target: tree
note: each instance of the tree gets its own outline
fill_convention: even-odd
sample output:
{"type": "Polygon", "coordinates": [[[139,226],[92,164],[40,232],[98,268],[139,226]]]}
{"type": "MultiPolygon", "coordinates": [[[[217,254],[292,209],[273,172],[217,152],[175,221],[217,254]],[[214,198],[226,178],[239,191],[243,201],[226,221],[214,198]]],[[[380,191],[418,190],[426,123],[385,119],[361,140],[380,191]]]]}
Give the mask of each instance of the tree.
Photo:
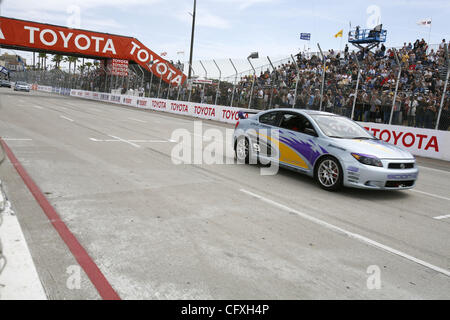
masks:
{"type": "Polygon", "coordinates": [[[73,60],[72,61],[74,64],[74,74],[76,71],[76,65],[78,61],[79,63],[79,59],[76,57],[72,57],[73,60]]]}
{"type": "Polygon", "coordinates": [[[47,54],[42,52],[40,52],[38,56],[40,58],[41,62],[40,64],[44,71],[45,69],[46,71],[46,66],[47,54]]]}
{"type": "Polygon", "coordinates": [[[79,70],[81,74],[84,74],[84,71],[86,67],[84,64],[80,64],[82,65],[79,65],[77,69],[79,70]]]}
{"type": "Polygon", "coordinates": [[[66,62],[70,63],[69,64],[69,73],[70,75],[72,61],[71,57],[67,56],[65,57],[64,57],[63,61],[66,62]]]}
{"type": "Polygon", "coordinates": [[[85,65],[86,66],[88,70],[87,71],[89,72],[91,67],[94,65],[90,62],[86,62],[85,65]]]}
{"type": "Polygon", "coordinates": [[[56,55],[53,55],[52,61],[55,62],[55,68],[59,69],[60,68],[60,64],[62,60],[63,62],[63,56],[58,54],[54,54],[56,55]]]}
{"type": "Polygon", "coordinates": [[[69,63],[69,74],[72,69],[71,67],[73,62],[74,65],[73,72],[75,73],[77,68],[76,67],[76,63],[79,62],[78,58],[76,57],[70,56],[68,56],[64,58],[64,61],[69,63]]]}

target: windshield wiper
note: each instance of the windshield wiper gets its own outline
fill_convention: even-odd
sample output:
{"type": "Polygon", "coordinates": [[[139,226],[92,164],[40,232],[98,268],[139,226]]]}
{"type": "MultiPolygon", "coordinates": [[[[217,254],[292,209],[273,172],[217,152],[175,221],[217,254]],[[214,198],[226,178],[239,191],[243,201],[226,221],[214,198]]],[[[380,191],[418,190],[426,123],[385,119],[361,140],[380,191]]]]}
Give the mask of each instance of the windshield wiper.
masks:
{"type": "Polygon", "coordinates": [[[367,140],[376,140],[375,138],[369,137],[353,137],[351,139],[367,140]]]}

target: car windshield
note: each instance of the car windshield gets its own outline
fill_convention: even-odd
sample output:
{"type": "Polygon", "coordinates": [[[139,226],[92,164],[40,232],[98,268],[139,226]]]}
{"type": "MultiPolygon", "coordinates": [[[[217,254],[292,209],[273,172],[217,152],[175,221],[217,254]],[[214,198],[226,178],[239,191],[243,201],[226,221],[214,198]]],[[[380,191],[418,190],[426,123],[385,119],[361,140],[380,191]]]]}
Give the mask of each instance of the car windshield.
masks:
{"type": "Polygon", "coordinates": [[[27,83],[23,82],[17,82],[18,85],[27,85],[27,83]]]}
{"type": "Polygon", "coordinates": [[[313,118],[324,134],[330,137],[336,138],[349,139],[375,139],[372,135],[363,128],[353,121],[345,117],[338,116],[332,115],[312,115],[313,118]]]}

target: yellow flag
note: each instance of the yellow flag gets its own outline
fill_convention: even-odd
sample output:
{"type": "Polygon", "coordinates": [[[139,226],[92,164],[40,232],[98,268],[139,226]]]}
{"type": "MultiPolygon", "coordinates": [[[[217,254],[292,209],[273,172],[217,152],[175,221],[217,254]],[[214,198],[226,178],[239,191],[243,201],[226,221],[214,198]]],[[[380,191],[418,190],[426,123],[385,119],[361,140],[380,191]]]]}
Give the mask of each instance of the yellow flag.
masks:
{"type": "Polygon", "coordinates": [[[335,38],[339,37],[343,37],[343,29],[341,29],[338,33],[334,35],[335,38]]]}

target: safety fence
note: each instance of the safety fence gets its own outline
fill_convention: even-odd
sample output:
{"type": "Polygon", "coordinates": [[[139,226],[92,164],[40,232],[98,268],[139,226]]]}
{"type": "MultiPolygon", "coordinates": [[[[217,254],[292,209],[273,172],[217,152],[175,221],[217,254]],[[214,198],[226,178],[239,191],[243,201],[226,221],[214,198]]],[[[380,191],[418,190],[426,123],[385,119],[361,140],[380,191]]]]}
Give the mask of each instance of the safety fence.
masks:
{"type": "MultiPolygon", "coordinates": [[[[201,119],[205,119],[234,124],[239,120],[239,111],[243,112],[247,117],[256,110],[244,109],[236,107],[209,104],[205,104],[194,102],[188,102],[166,99],[150,98],[128,95],[112,94],[80,90],[56,88],[41,86],[35,86],[34,88],[41,91],[52,92],[79,98],[94,100],[129,106],[141,109],[153,110],[194,117],[201,119]]],[[[370,122],[358,122],[378,138],[393,144],[401,146],[415,155],[450,161],[450,131],[440,131],[438,130],[400,126],[370,122]]]]}
{"type": "MultiPolygon", "coordinates": [[[[428,46],[411,50],[394,48],[365,55],[330,51],[323,53],[318,44],[318,52],[301,53],[284,59],[273,61],[268,57],[258,60],[259,66],[253,67],[252,58],[247,59],[252,69],[239,73],[234,61],[229,58],[229,65],[234,67],[235,75],[222,77],[222,67],[214,60],[195,63],[192,69],[193,78],[179,86],[171,86],[150,73],[146,73],[138,66],[130,65],[127,77],[110,75],[100,67],[80,73],[68,73],[60,70],[19,72],[14,74],[14,79],[50,86],[108,93],[116,93],[144,97],[263,110],[281,107],[303,108],[326,111],[345,116],[357,121],[378,123],[448,131],[450,127],[450,96],[448,90],[448,81],[450,70],[447,46],[439,47],[430,50],[428,46]],[[219,78],[212,79],[214,68],[218,72],[219,78]]],[[[190,65],[178,66],[186,71],[190,65]]]]}

